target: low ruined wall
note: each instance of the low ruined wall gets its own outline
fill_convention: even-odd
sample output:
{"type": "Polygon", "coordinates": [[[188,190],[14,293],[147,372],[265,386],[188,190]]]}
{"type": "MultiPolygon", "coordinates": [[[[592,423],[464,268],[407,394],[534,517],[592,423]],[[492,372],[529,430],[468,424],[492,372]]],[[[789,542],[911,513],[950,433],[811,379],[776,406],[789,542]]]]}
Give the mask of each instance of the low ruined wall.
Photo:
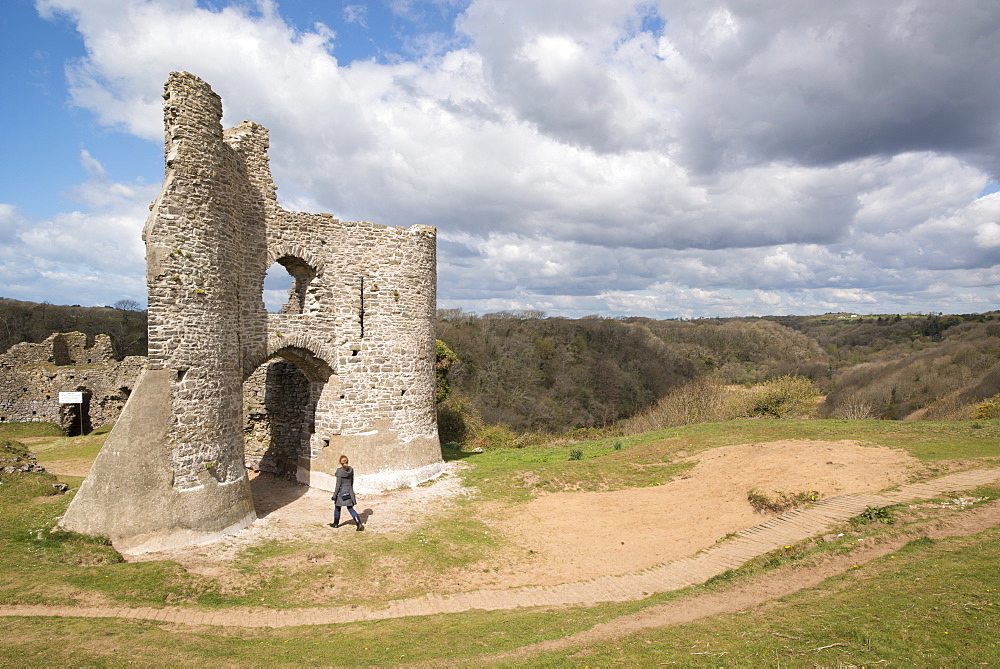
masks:
{"type": "Polygon", "coordinates": [[[85,397],[83,428],[87,431],[115,422],[133,389],[137,376],[145,364],[145,357],[131,356],[121,361],[114,360],[110,337],[98,334],[89,346],[84,332],[55,333],[39,344],[19,343],[0,356],[0,422],[46,422],[58,424],[69,433],[80,432],[80,418],[77,405],[62,405],[59,401],[59,392],[83,392],[85,397]]]}

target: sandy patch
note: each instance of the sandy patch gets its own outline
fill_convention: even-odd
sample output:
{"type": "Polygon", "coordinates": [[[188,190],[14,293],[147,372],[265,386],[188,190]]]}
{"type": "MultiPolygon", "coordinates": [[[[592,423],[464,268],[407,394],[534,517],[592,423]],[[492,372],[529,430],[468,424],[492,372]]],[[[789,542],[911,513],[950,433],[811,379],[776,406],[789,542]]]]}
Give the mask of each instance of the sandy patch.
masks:
{"type": "Polygon", "coordinates": [[[852,441],[786,441],[715,448],[687,459],[699,463],[679,480],[653,487],[607,492],[546,494],[517,509],[517,513],[494,526],[519,545],[542,556],[538,566],[543,572],[525,581],[543,583],[586,579],[602,574],[619,574],[687,556],[713,545],[719,538],[774,517],[756,513],[747,501],[747,492],[755,487],[767,492],[778,490],[789,492],[816,490],[825,498],[847,493],[874,492],[906,482],[921,463],[898,449],[864,446],[852,441]]]}
{"type": "MultiPolygon", "coordinates": [[[[512,547],[468,569],[408,575],[435,592],[452,592],[477,588],[506,588],[532,584],[547,585],[587,579],[603,574],[619,574],[690,555],[708,547],[727,534],[761,523],[769,517],[755,513],[745,497],[750,488],[787,491],[818,490],[824,498],[847,493],[874,492],[903,483],[919,470],[920,462],[903,452],[883,447],[865,447],[855,442],[785,441],[715,448],[688,459],[698,463],[680,479],[658,486],[609,492],[575,492],[546,494],[525,505],[493,503],[475,506],[478,518],[511,542],[512,547]]],[[[329,564],[337,561],[337,546],[355,539],[353,525],[329,528],[332,510],[328,493],[278,479],[260,476],[251,481],[259,519],[250,527],[217,543],[131,557],[130,561],[170,559],[191,571],[220,580],[221,585],[238,590],[253,578],[232,568],[232,562],[242,549],[270,540],[312,542],[315,551],[281,557],[281,567],[293,571],[316,561],[329,564]]],[[[362,497],[356,507],[366,521],[366,531],[398,536],[420,526],[429,516],[449,512],[455,500],[476,492],[461,485],[461,463],[451,463],[443,476],[421,487],[362,497]]],[[[321,596],[332,601],[352,593],[339,591],[321,596]]],[[[385,577],[391,582],[393,567],[386,564],[385,577]]]]}
{"type": "MultiPolygon", "coordinates": [[[[231,563],[243,549],[270,540],[311,542],[335,556],[337,546],[354,538],[355,528],[352,522],[335,529],[327,526],[333,519],[333,506],[330,493],[271,476],[252,474],[250,482],[258,518],[251,526],[215,543],[126,557],[127,561],[174,560],[192,572],[225,580],[231,563]]],[[[463,486],[457,472],[466,465],[450,462],[442,475],[425,485],[378,494],[359,495],[356,510],[362,518],[367,532],[397,534],[409,531],[430,513],[443,511],[451,501],[473,493],[463,486]]],[[[304,564],[323,560],[314,553],[295,556],[304,564]]],[[[341,522],[351,520],[346,508],[342,513],[341,522]]]]}
{"type": "Polygon", "coordinates": [[[85,477],[88,475],[93,462],[93,458],[84,458],[82,459],[68,459],[45,461],[39,461],[47,472],[58,475],[80,477],[85,477]]]}

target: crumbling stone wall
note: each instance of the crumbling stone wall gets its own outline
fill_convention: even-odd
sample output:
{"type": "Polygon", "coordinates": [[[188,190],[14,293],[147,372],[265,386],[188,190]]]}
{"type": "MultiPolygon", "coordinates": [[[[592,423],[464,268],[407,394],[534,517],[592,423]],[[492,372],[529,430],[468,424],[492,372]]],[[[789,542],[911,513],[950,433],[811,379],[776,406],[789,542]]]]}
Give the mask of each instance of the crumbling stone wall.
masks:
{"type": "Polygon", "coordinates": [[[89,343],[84,332],[55,333],[40,343],[18,343],[0,356],[0,422],[47,422],[59,424],[68,434],[78,434],[82,428],[77,406],[59,404],[59,392],[83,391],[85,400],[82,427],[85,431],[115,422],[134,387],[135,381],[145,362],[144,357],[130,356],[119,362],[114,357],[111,339],[106,335],[98,335],[89,343]]]}
{"type": "Polygon", "coordinates": [[[433,319],[435,303],[436,233],[433,227],[394,228],[367,222],[343,222],[330,215],[286,211],[279,206],[267,161],[268,130],[249,120],[223,132],[221,100],[207,84],[189,73],[172,73],[164,89],[166,175],[143,232],[146,245],[149,304],[148,367],[84,484],[61,523],[65,528],[108,536],[135,549],[207,540],[253,521],[254,513],[245,471],[244,420],[244,382],[262,365],[280,357],[293,365],[308,383],[280,393],[287,401],[307,404],[270,415],[266,439],[279,441],[283,459],[294,458],[296,478],[310,485],[332,490],[339,454],[348,454],[357,470],[357,490],[390,488],[427,479],[443,468],[435,421],[433,319]],[[267,314],[262,299],[263,276],[274,262],[283,265],[296,280],[281,314],[267,314]]]}

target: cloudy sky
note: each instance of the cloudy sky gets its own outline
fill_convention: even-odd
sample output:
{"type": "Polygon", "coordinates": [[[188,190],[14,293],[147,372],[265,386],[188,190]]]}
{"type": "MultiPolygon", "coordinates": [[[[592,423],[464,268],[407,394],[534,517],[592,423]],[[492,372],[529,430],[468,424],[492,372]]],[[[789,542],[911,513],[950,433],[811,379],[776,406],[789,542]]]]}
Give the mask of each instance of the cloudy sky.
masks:
{"type": "Polygon", "coordinates": [[[1000,8],[996,0],[839,0],[835,2],[706,0],[3,0],[0,9],[4,139],[0,145],[0,296],[64,304],[110,304],[125,297],[145,302],[142,225],[163,176],[161,89],[169,71],[185,69],[203,78],[223,97],[226,127],[250,118],[270,128],[272,167],[283,207],[393,225],[430,224],[439,228],[439,307],[479,312],[532,308],[553,315],[685,317],[825,313],[980,312],[1000,308],[1000,8]]]}

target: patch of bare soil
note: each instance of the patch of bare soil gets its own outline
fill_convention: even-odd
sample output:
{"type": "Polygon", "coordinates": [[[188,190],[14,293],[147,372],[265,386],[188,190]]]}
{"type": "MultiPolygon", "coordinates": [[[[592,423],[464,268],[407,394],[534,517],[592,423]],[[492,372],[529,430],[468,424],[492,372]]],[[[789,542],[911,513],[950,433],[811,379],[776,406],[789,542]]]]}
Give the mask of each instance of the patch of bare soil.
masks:
{"type": "Polygon", "coordinates": [[[79,459],[69,459],[45,461],[41,463],[47,472],[65,476],[86,477],[88,474],[94,458],[81,458],[79,459]]]}
{"type": "Polygon", "coordinates": [[[882,447],[867,447],[853,441],[788,440],[775,442],[721,447],[687,458],[698,463],[679,480],[648,488],[603,492],[546,494],[504,516],[489,521],[516,544],[537,554],[531,574],[516,569],[504,585],[549,584],[585,579],[604,574],[620,574],[688,556],[709,547],[726,535],[755,525],[775,516],[756,513],[747,500],[747,493],[754,487],[765,493],[819,490],[821,499],[849,493],[874,492],[906,482],[921,466],[921,462],[899,450],[882,447]]]}
{"type": "MultiPolygon", "coordinates": [[[[271,541],[300,542],[318,545],[317,550],[278,557],[272,560],[271,565],[294,571],[299,567],[336,561],[337,546],[354,539],[355,527],[351,521],[334,529],[328,525],[333,519],[333,505],[328,492],[265,474],[251,476],[251,486],[258,518],[251,526],[215,543],[125,557],[129,562],[173,560],[190,572],[217,579],[225,590],[236,591],[259,580],[259,576],[234,569],[234,561],[243,549],[271,541]]],[[[356,510],[362,518],[366,531],[396,535],[409,531],[431,512],[439,512],[447,508],[452,500],[471,494],[456,474],[463,464],[450,463],[442,475],[427,484],[378,494],[359,495],[356,510]]],[[[340,522],[351,520],[345,508],[340,522]]]]}
{"type": "MultiPolygon", "coordinates": [[[[769,518],[753,511],[746,494],[754,486],[767,493],[817,490],[825,497],[858,492],[873,492],[906,482],[919,470],[920,462],[901,451],[880,447],[865,447],[855,442],[785,441],[716,448],[689,458],[698,463],[680,479],[658,486],[609,492],[548,493],[525,505],[488,504],[478,507],[477,516],[512,543],[510,548],[471,569],[409,575],[429,591],[452,592],[479,588],[507,588],[533,584],[548,585],[641,569],[696,553],[728,534],[757,524],[769,518]]],[[[241,550],[271,540],[313,543],[316,550],[271,558],[269,565],[290,573],[315,563],[332,564],[337,561],[337,545],[355,538],[353,524],[331,529],[332,507],[328,493],[278,479],[260,476],[251,481],[259,520],[239,533],[213,544],[129,557],[130,561],[170,559],[192,572],[217,579],[224,588],[237,591],[257,578],[232,567],[241,550]]],[[[365,520],[366,531],[394,535],[409,532],[432,514],[447,513],[458,497],[475,493],[461,485],[460,463],[451,463],[442,478],[415,488],[362,497],[357,508],[365,520]]],[[[316,591],[317,601],[328,602],[353,595],[338,578],[337,591],[316,591]]],[[[375,570],[374,578],[385,571],[386,581],[392,581],[393,564],[375,570]]],[[[371,583],[362,585],[390,597],[399,595],[371,583]]]]}

